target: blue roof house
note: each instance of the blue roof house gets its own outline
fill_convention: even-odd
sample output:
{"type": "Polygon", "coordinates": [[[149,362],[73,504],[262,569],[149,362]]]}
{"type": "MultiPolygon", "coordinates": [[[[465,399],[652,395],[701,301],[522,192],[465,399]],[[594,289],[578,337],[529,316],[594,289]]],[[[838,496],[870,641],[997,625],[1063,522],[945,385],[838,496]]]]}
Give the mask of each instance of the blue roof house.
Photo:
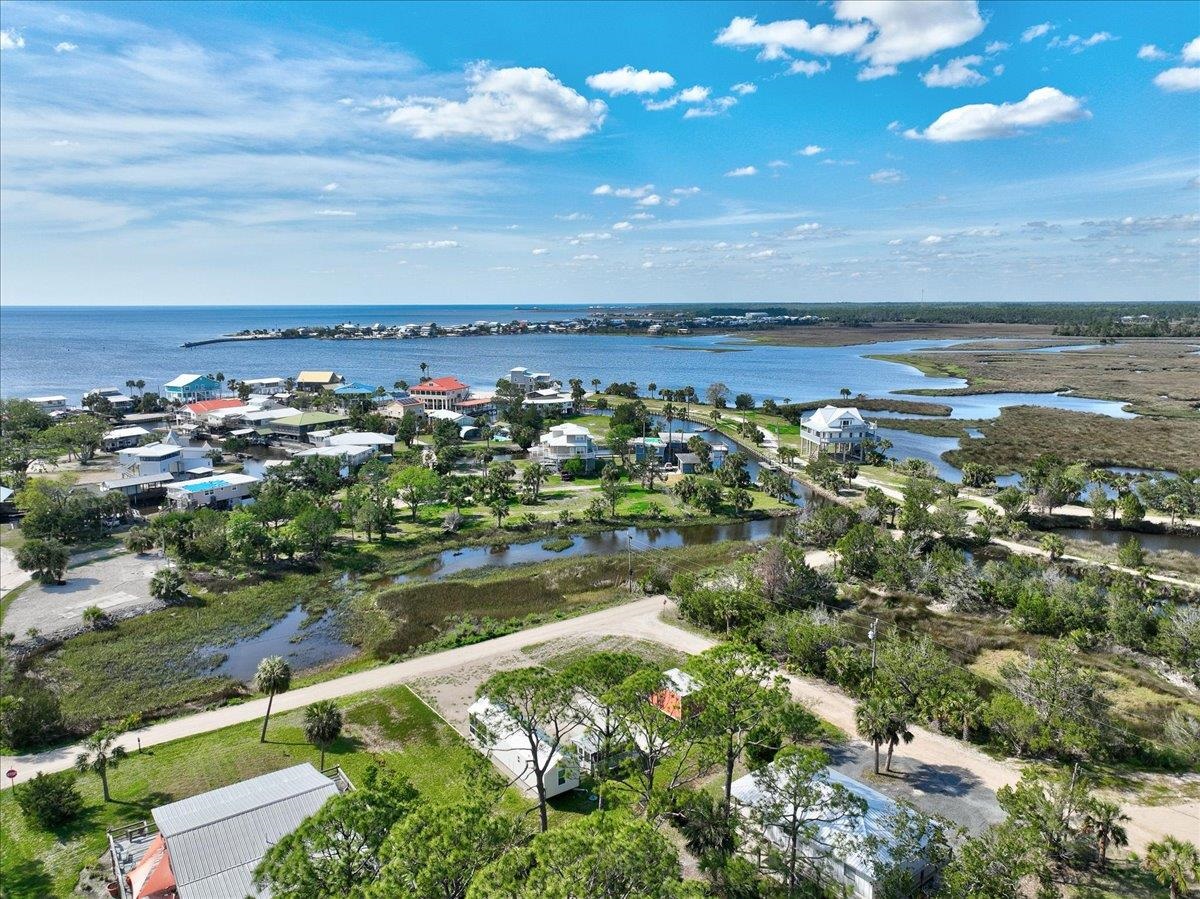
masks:
{"type": "MultiPolygon", "coordinates": [[[[377,386],[358,382],[351,382],[332,389],[332,393],[343,403],[361,397],[373,397],[377,391],[377,386]]],[[[386,394],[376,398],[376,401],[386,401],[390,398],[386,394]]]]}
{"type": "Polygon", "coordinates": [[[163,393],[166,398],[186,403],[211,399],[219,397],[221,393],[221,384],[214,379],[204,375],[184,373],[163,385],[163,393]]]}

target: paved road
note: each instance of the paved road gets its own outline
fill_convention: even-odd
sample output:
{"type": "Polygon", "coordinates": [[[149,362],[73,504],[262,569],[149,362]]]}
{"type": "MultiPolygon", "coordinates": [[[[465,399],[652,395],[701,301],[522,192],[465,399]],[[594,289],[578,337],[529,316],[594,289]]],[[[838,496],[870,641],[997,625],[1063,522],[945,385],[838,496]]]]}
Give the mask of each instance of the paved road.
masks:
{"type": "MultiPolygon", "coordinates": [[[[664,623],[659,616],[665,605],[663,597],[652,597],[582,616],[556,622],[476,644],[354,673],[276,696],[273,709],[281,711],[299,708],[319,699],[336,698],[448,673],[518,651],[524,646],[549,640],[614,635],[653,641],[693,655],[714,645],[711,639],[664,623]]],[[[990,819],[995,817],[994,790],[1018,780],[1020,768],[1011,762],[996,760],[955,739],[914,727],[915,741],[898,753],[896,766],[909,777],[896,788],[934,810],[947,807],[955,795],[962,796],[990,819]]],[[[125,747],[134,748],[138,737],[145,747],[262,718],[267,700],[257,700],[170,720],[123,736],[125,747]]],[[[1128,826],[1131,848],[1141,850],[1150,841],[1167,834],[1194,840],[1200,827],[1200,801],[1182,801],[1170,806],[1151,807],[1122,803],[1132,819],[1128,826]]],[[[816,713],[849,734],[854,734],[854,700],[827,684],[789,676],[792,693],[816,713]]],[[[19,783],[39,772],[68,769],[80,747],[71,746],[35,755],[0,760],[0,769],[17,768],[19,783]]],[[[835,762],[861,773],[864,744],[852,744],[835,762]]]]}

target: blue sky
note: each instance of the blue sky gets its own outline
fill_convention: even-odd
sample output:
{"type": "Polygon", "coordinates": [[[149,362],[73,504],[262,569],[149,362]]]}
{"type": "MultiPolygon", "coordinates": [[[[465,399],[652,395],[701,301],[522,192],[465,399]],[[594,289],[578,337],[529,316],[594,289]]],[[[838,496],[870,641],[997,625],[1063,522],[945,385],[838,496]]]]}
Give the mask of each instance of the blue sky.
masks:
{"type": "Polygon", "coordinates": [[[723,301],[750,300],[1197,300],[1200,296],[1200,30],[1195,4],[838,0],[832,3],[575,4],[0,3],[0,300],[6,304],[723,301]]]}

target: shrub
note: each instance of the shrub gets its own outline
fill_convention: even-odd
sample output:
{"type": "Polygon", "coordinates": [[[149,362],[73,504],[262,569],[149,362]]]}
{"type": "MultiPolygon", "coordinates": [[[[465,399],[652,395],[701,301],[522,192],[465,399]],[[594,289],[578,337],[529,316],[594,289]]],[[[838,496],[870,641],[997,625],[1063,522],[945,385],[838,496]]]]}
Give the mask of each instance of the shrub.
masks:
{"type": "Polygon", "coordinates": [[[17,749],[28,749],[50,742],[61,734],[63,727],[63,718],[58,699],[54,692],[38,683],[21,676],[11,684],[0,699],[0,742],[17,749]]]}
{"type": "Polygon", "coordinates": [[[71,770],[49,774],[39,772],[33,779],[16,790],[16,800],[26,818],[45,829],[57,827],[75,820],[83,809],[83,799],[75,784],[75,774],[71,770]]]}

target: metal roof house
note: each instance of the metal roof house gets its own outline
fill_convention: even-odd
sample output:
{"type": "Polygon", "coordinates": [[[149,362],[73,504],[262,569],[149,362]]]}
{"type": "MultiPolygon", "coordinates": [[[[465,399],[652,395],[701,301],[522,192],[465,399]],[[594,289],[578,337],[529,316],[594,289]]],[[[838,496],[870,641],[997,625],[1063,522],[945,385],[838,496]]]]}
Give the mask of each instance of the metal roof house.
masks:
{"type": "MultiPolygon", "coordinates": [[[[537,778],[529,740],[516,724],[505,708],[484,696],[471,705],[468,711],[470,733],[483,749],[486,755],[509,771],[530,790],[536,790],[537,778]]],[[[548,798],[567,792],[578,787],[580,783],[580,766],[575,751],[565,742],[552,750],[545,735],[539,734],[539,763],[545,765],[544,779],[545,793],[548,798]]]]}
{"type": "Polygon", "coordinates": [[[229,508],[246,503],[250,497],[251,488],[261,480],[257,477],[240,473],[231,473],[207,478],[202,477],[192,480],[178,481],[166,486],[166,497],[179,509],[193,509],[205,506],[220,508],[229,508]]]}
{"type": "Polygon", "coordinates": [[[853,407],[822,406],[801,422],[801,440],[803,449],[812,457],[821,453],[830,453],[842,459],[863,459],[864,451],[863,444],[865,439],[874,435],[876,427],[874,423],[865,421],[858,409],[853,407]]]}
{"type": "Polygon", "coordinates": [[[109,843],[121,899],[143,899],[173,897],[180,899],[230,899],[263,895],[254,887],[253,872],[269,848],[319,810],[331,798],[354,787],[338,767],[322,773],[306,763],[250,779],[153,809],[154,823],[144,822],[109,832],[109,843]]]}
{"type": "Polygon", "coordinates": [[[163,394],[167,399],[179,401],[183,403],[213,399],[220,396],[222,386],[216,380],[205,375],[186,373],[180,375],[163,385],[163,394]]]}
{"type": "Polygon", "coordinates": [[[313,392],[319,392],[326,389],[330,389],[344,382],[344,377],[333,371],[306,371],[300,371],[295,383],[298,390],[313,392]]]}
{"type": "Polygon", "coordinates": [[[310,432],[334,427],[346,424],[347,420],[346,415],[314,411],[309,411],[271,420],[268,426],[273,434],[302,441],[306,441],[310,432]]]}
{"type": "MultiPolygon", "coordinates": [[[[881,888],[879,866],[891,866],[895,845],[891,820],[899,808],[895,801],[872,788],[831,768],[826,768],[819,776],[822,787],[829,792],[837,785],[864,802],[866,810],[863,815],[827,821],[812,820],[816,830],[811,841],[806,841],[803,852],[810,857],[816,856],[821,871],[848,896],[858,899],[874,899],[877,890],[881,888]]],[[[749,815],[757,808],[780,799],[767,794],[768,783],[759,771],[736,780],[732,785],[732,795],[743,814],[749,815]]],[[[937,869],[919,854],[904,863],[911,869],[916,885],[922,888],[937,876],[937,869]]],[[[786,849],[791,841],[778,827],[768,826],[759,839],[786,849]]],[[[784,815],[794,814],[785,808],[784,815]]]]}

